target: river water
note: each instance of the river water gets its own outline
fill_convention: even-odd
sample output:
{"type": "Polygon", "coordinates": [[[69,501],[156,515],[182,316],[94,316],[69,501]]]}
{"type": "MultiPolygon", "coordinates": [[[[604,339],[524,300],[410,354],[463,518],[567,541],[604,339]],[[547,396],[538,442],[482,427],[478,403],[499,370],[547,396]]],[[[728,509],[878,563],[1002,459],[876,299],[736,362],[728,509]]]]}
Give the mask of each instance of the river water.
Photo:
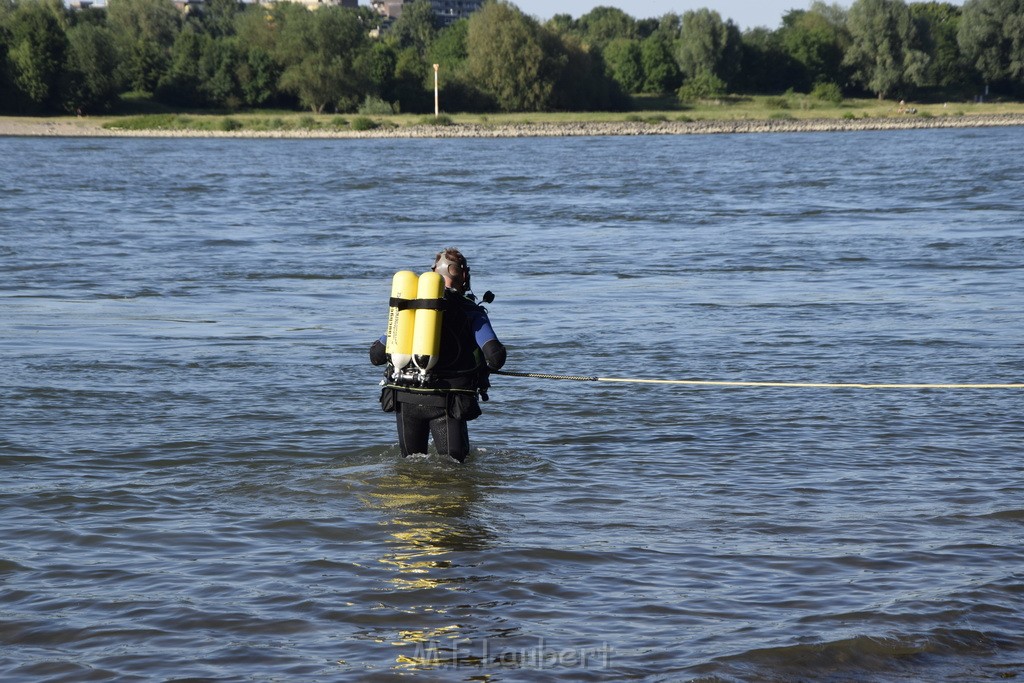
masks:
{"type": "Polygon", "coordinates": [[[490,318],[509,351],[508,370],[605,377],[779,382],[1000,383],[1024,381],[1024,129],[492,140],[0,139],[0,646],[0,679],[7,681],[298,681],[479,680],[922,681],[1003,680],[1024,675],[1024,394],[1021,390],[722,388],[496,377],[484,416],[470,425],[474,451],[464,467],[431,455],[400,459],[393,420],[377,406],[379,371],[368,364],[368,344],[384,331],[391,274],[400,269],[426,270],[441,246],[458,245],[469,256],[476,292],[495,291],[490,318]]]}

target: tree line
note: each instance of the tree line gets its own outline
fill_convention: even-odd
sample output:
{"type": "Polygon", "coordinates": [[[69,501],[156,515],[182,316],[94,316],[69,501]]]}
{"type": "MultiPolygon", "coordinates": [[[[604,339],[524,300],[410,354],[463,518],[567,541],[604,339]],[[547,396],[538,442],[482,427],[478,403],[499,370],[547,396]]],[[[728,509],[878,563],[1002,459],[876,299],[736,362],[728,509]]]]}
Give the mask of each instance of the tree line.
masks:
{"type": "Polygon", "coordinates": [[[449,111],[611,110],[628,108],[633,94],[671,95],[684,101],[720,95],[813,92],[830,100],[855,95],[912,98],[938,93],[948,98],[968,97],[987,88],[1007,96],[1024,97],[1024,0],[967,0],[962,7],[942,2],[906,3],[902,0],[855,0],[849,9],[816,1],[809,9],[788,11],[777,29],[757,28],[742,33],[734,22],[707,8],[643,20],[611,7],[599,7],[578,18],[563,13],[542,24],[505,0],[489,0],[469,18],[439,29],[429,0],[415,0],[386,31],[378,32],[380,19],[371,9],[324,6],[314,10],[289,2],[257,4],[228,0],[207,0],[199,13],[182,12],[171,0],[109,0],[104,8],[67,9],[61,0],[0,0],[0,114],[99,113],[113,109],[126,92],[142,92],[169,106],[194,109],[303,108],[314,111],[419,112],[432,108],[433,64],[440,64],[443,107],[449,111]]]}

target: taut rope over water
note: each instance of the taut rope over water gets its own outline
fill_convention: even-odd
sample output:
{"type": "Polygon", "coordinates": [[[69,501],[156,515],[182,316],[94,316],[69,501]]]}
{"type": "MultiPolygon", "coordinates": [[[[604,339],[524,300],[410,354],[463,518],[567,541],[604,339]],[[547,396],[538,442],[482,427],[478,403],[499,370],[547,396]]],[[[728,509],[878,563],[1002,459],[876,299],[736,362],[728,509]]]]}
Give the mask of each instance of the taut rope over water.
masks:
{"type": "Polygon", "coordinates": [[[906,384],[892,383],[835,383],[799,382],[737,381],[684,380],[632,378],[622,378],[515,372],[499,370],[492,373],[506,376],[555,380],[593,382],[635,383],[713,387],[760,387],[793,388],[913,389],[1024,389],[1024,383],[910,383],[906,384]]]}

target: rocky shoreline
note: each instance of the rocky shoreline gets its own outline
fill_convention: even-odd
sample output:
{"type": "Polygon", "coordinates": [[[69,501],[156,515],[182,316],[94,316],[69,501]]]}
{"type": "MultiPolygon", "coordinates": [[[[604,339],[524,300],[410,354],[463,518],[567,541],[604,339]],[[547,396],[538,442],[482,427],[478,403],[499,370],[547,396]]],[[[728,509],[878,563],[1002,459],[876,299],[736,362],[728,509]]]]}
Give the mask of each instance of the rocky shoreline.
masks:
{"type": "Polygon", "coordinates": [[[571,137],[809,132],[832,132],[1012,126],[1024,126],[1024,114],[995,114],[928,117],[914,116],[854,119],[797,119],[645,122],[640,121],[501,124],[492,125],[467,123],[443,126],[421,125],[402,127],[383,127],[367,131],[331,130],[229,131],[173,130],[120,130],[103,128],[101,123],[85,119],[57,120],[24,120],[0,118],[0,136],[63,137],[242,138],[353,139],[571,137]]]}

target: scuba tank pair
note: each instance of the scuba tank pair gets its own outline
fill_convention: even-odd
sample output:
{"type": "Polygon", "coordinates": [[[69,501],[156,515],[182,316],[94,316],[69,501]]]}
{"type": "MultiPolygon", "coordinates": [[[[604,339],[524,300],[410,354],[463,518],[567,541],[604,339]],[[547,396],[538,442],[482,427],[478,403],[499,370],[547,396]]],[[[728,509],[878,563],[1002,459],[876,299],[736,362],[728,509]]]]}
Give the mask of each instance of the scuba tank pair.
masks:
{"type": "Polygon", "coordinates": [[[435,272],[426,272],[418,277],[411,271],[399,271],[393,278],[387,325],[386,352],[390,361],[390,381],[401,384],[423,386],[430,381],[430,371],[439,360],[445,284],[441,275],[435,272]]]}

